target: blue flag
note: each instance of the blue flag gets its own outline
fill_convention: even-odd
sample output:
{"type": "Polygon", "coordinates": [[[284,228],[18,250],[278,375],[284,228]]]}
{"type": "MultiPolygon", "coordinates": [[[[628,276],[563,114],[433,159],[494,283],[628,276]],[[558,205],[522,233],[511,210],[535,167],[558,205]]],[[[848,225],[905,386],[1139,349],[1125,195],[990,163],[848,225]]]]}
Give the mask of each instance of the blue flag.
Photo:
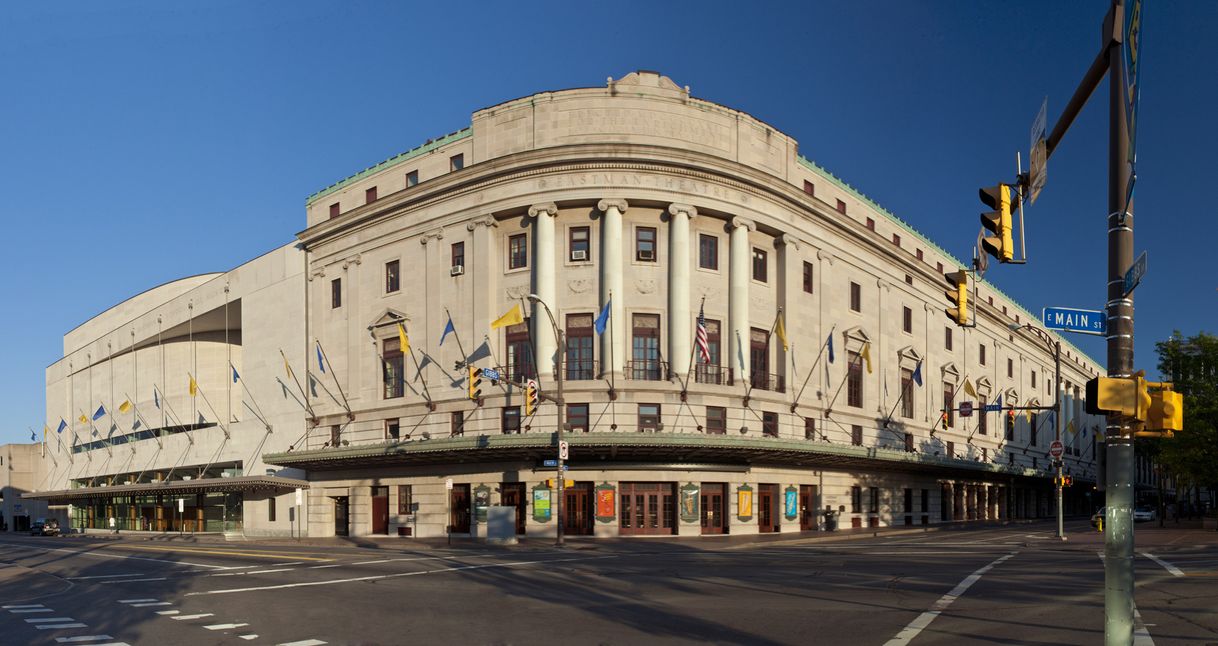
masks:
{"type": "Polygon", "coordinates": [[[610,317],[611,303],[611,298],[606,303],[601,311],[595,320],[594,324],[595,330],[597,334],[604,334],[607,325],[610,317]]]}
{"type": "Polygon", "coordinates": [[[920,388],[923,384],[923,381],[921,372],[922,362],[919,362],[912,375],[913,380],[920,388]]]}
{"type": "Polygon", "coordinates": [[[1002,395],[1000,392],[997,398],[996,403],[1000,411],[1002,408],[1002,395]]]}
{"type": "Polygon", "coordinates": [[[828,354],[828,362],[833,364],[835,357],[833,345],[832,333],[831,332],[827,340],[828,354]]]}
{"type": "Polygon", "coordinates": [[[316,345],[317,358],[319,366],[319,370],[324,374],[326,372],[322,352],[319,341],[316,345]]]}
{"type": "Polygon", "coordinates": [[[99,405],[99,408],[95,412],[92,418],[94,422],[105,416],[106,412],[103,405],[99,405]]]}
{"type": "Polygon", "coordinates": [[[31,441],[36,441],[37,437],[34,431],[31,430],[31,441]]]}
{"type": "Polygon", "coordinates": [[[236,367],[232,367],[232,373],[233,383],[237,383],[238,382],[240,378],[238,372],[235,368],[236,367]]]}
{"type": "Polygon", "coordinates": [[[449,316],[447,323],[443,330],[439,345],[442,346],[444,341],[446,337],[449,333],[455,333],[455,328],[451,318],[451,316],[449,316]]]}
{"type": "Polygon", "coordinates": [[[57,428],[57,433],[62,433],[62,432],[67,426],[67,424],[65,420],[61,418],[61,421],[57,428]]]}

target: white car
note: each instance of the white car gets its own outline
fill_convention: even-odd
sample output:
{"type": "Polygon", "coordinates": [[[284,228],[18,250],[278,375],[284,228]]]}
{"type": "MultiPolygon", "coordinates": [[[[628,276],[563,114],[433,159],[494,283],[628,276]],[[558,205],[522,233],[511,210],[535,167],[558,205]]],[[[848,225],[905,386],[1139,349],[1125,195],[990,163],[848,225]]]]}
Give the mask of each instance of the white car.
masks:
{"type": "Polygon", "coordinates": [[[1147,522],[1157,520],[1157,511],[1152,507],[1142,506],[1135,508],[1133,515],[1134,522],[1147,522]]]}

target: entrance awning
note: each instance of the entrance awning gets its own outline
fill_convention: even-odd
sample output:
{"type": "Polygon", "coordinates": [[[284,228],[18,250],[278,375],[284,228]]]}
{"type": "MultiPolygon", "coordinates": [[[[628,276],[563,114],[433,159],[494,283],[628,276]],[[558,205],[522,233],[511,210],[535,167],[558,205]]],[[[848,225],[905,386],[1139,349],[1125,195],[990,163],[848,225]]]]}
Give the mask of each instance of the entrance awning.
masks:
{"type": "Polygon", "coordinates": [[[26,493],[22,495],[23,499],[45,500],[55,505],[85,500],[113,498],[120,496],[149,495],[179,495],[218,492],[235,492],[294,489],[309,489],[308,481],[276,476],[240,476],[224,478],[211,478],[195,480],[178,480],[167,482],[95,487],[81,487],[72,489],[26,493]]]}

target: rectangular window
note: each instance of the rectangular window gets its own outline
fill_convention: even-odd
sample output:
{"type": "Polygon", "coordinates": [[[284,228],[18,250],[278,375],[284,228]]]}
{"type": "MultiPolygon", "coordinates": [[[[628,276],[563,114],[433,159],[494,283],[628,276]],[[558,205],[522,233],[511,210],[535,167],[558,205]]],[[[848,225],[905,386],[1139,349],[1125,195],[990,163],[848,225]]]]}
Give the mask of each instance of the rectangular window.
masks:
{"type": "Polygon", "coordinates": [[[567,422],[572,432],[589,432],[589,404],[567,404],[567,422]]]}
{"type": "Polygon", "coordinates": [[[753,248],[752,253],[752,279],[761,282],[767,282],[767,252],[758,248],[753,248]]]}
{"type": "Polygon", "coordinates": [[[861,285],[852,281],[850,284],[850,310],[857,312],[861,312],[861,285]]]}
{"type": "Polygon", "coordinates": [[[893,232],[892,237],[892,243],[896,246],[900,247],[901,243],[901,240],[899,235],[893,232]]]}
{"type": "Polygon", "coordinates": [[[1008,378],[1013,378],[1013,359],[1008,358],[1007,367],[1008,378]]]}
{"type": "Polygon", "coordinates": [[[705,269],[714,270],[718,270],[719,266],[718,259],[718,237],[706,234],[699,234],[699,267],[705,269]]]}
{"type": "Polygon", "coordinates": [[[708,434],[726,434],[726,408],[722,407],[706,406],[706,425],[705,432],[708,434]]]}
{"type": "Polygon", "coordinates": [[[398,292],[400,288],[400,261],[394,260],[385,264],[385,290],[386,294],[398,292]]]}
{"type": "Polygon", "coordinates": [[[763,390],[769,390],[780,391],[780,385],[776,380],[772,382],[768,372],[769,346],[770,335],[767,330],[756,328],[750,328],[750,335],[749,359],[751,387],[763,390]]]}
{"type": "Polygon", "coordinates": [[[804,419],[805,433],[805,439],[812,440],[816,439],[816,423],[814,417],[807,417],[804,419]]]}
{"type": "Polygon", "coordinates": [[[763,436],[777,438],[779,435],[779,418],[777,413],[771,412],[763,412],[762,428],[763,436]]]}
{"type": "Polygon", "coordinates": [[[917,249],[916,252],[916,259],[921,262],[924,258],[923,250],[921,249],[917,249]]]}
{"type": "Polygon", "coordinates": [[[814,267],[811,262],[804,261],[802,267],[802,283],[803,291],[810,294],[814,292],[814,267]]]}
{"type": "Polygon", "coordinates": [[[406,187],[411,187],[416,186],[419,182],[418,170],[414,170],[407,173],[405,177],[406,181],[406,187]]]}
{"type": "Polygon", "coordinates": [[[912,433],[907,432],[905,435],[905,450],[908,452],[914,452],[914,437],[912,433]]]}
{"type": "Polygon", "coordinates": [[[836,203],[836,209],[839,213],[843,214],[847,214],[846,206],[845,202],[837,198],[836,203]]]}
{"type": "Polygon", "coordinates": [[[901,416],[910,419],[914,418],[914,406],[915,394],[913,391],[913,371],[910,369],[901,368],[901,416]]]}
{"type": "Polygon", "coordinates": [[[982,449],[981,447],[981,460],[984,464],[984,462],[988,462],[988,449],[983,447],[982,449]]]}
{"type": "Polygon", "coordinates": [[[340,214],[340,203],[334,203],[329,206],[329,217],[332,218],[338,217],[340,214]]]}
{"type": "Polygon", "coordinates": [[[988,415],[984,410],[985,401],[988,397],[982,399],[974,414],[978,416],[978,433],[981,435],[988,435],[988,415]]]}
{"type": "Polygon", "coordinates": [[[341,438],[341,425],[332,425],[330,431],[330,445],[335,447],[339,445],[341,438]]]}
{"type": "Polygon", "coordinates": [[[367,205],[377,200],[377,186],[369,187],[365,192],[365,199],[367,205]]]}
{"type": "Polygon", "coordinates": [[[451,267],[464,267],[465,263],[464,254],[464,242],[456,242],[451,245],[451,267]]]}
{"type": "Polygon", "coordinates": [[[632,379],[658,381],[667,378],[660,357],[660,316],[656,314],[634,314],[632,318],[632,339],[631,358],[629,373],[632,379]]]}
{"type": "MultiPolygon", "coordinates": [[[[867,216],[865,225],[868,230],[875,232],[875,221],[871,218],[867,216]]],[[[840,199],[838,204],[841,204],[840,199]]]]}
{"type": "Polygon", "coordinates": [[[869,512],[874,514],[879,512],[879,491],[877,487],[869,487],[869,512]]]}
{"type": "Polygon", "coordinates": [[[1036,388],[1037,386],[1037,374],[1035,370],[1031,370],[1031,384],[1032,388],[1036,388]]]}
{"type": "Polygon", "coordinates": [[[1009,455],[1008,453],[1008,462],[1011,466],[1015,464],[1015,455],[1014,453],[1010,453],[1009,455]]]}
{"type": "Polygon", "coordinates": [[[566,338],[567,350],[565,359],[567,380],[590,380],[595,379],[596,375],[594,356],[594,316],[588,312],[584,314],[567,314],[566,319],[566,338]]]}
{"type": "Polygon", "coordinates": [[[519,406],[510,406],[502,408],[501,419],[501,428],[503,434],[519,434],[521,431],[521,412],[519,406]]]}
{"type": "Polygon", "coordinates": [[[569,229],[569,260],[573,262],[586,262],[591,260],[590,243],[590,227],[583,226],[573,227],[569,229]]]}
{"type": "Polygon", "coordinates": [[[456,171],[464,169],[464,159],[463,154],[458,154],[450,157],[450,171],[456,171]]]}
{"type": "Polygon", "coordinates": [[[277,511],[276,507],[277,499],[274,495],[268,498],[268,522],[276,522],[277,511]]]}
{"type": "Polygon", "coordinates": [[[524,268],[528,266],[528,249],[527,234],[521,233],[510,236],[508,241],[509,251],[509,270],[524,268]]]}
{"type": "Polygon", "coordinates": [[[710,359],[704,362],[696,356],[696,382],[705,383],[721,385],[726,385],[730,383],[727,373],[720,365],[721,331],[720,321],[708,319],[706,321],[708,354],[710,359]]]}
{"type": "Polygon", "coordinates": [[[639,431],[658,431],[660,426],[661,405],[657,404],[638,404],[638,418],[637,423],[639,431]]]}
{"type": "Polygon", "coordinates": [[[803,190],[807,195],[811,196],[815,196],[814,184],[807,180],[803,180],[803,190]]]}
{"type": "Polygon", "coordinates": [[[464,432],[465,418],[463,411],[452,411],[450,414],[450,436],[457,437],[462,436],[464,432]]]}
{"type": "Polygon", "coordinates": [[[923,513],[927,513],[929,510],[929,489],[921,489],[921,506],[920,511],[923,513]]]}
{"type": "Polygon", "coordinates": [[[986,347],[984,343],[980,343],[979,346],[979,361],[980,365],[986,365],[986,347]]]}
{"type": "Polygon", "coordinates": [[[1038,446],[1038,413],[1031,413],[1029,416],[1030,438],[1029,442],[1030,446],[1038,446]]]}
{"type": "Polygon", "coordinates": [[[385,436],[387,439],[396,440],[400,439],[400,423],[398,419],[385,420],[385,436]]]}
{"type": "Polygon", "coordinates": [[[955,458],[954,442],[948,441],[946,444],[947,457],[951,458],[955,458]]]}
{"type": "Polygon", "coordinates": [[[412,485],[398,485],[398,515],[408,515],[413,513],[413,498],[412,485]]]}
{"type": "Polygon", "coordinates": [[[912,319],[913,313],[911,308],[907,307],[903,307],[903,331],[906,333],[912,333],[912,319]]]}
{"type": "Polygon", "coordinates": [[[851,440],[853,445],[860,446],[863,444],[863,430],[861,425],[852,425],[851,430],[851,440]]]}
{"type": "Polygon", "coordinates": [[[946,351],[953,351],[953,336],[951,327],[945,327],[945,336],[944,347],[946,351]]]}
{"type": "Polygon", "coordinates": [[[341,278],[336,278],[331,281],[331,302],[332,310],[341,307],[342,301],[341,278]]]}
{"type": "Polygon", "coordinates": [[[527,318],[524,322],[507,327],[505,337],[508,359],[508,374],[511,381],[521,383],[536,376],[529,330],[529,321],[527,318]]]}
{"type": "Polygon", "coordinates": [[[848,352],[847,358],[848,362],[847,375],[847,405],[852,407],[861,408],[863,405],[863,368],[861,359],[859,354],[854,352],[848,352]]]}
{"type": "Polygon", "coordinates": [[[954,383],[945,381],[943,384],[943,408],[947,415],[947,424],[949,427],[954,426],[955,413],[954,408],[954,383]]]}
{"type": "Polygon", "coordinates": [[[385,399],[399,398],[404,396],[404,356],[400,346],[399,338],[393,337],[383,341],[382,355],[383,363],[383,382],[385,399]]]}
{"type": "Polygon", "coordinates": [[[657,229],[653,227],[638,227],[636,230],[636,249],[635,260],[641,262],[657,262],[657,229]]]}
{"type": "Polygon", "coordinates": [[[858,485],[851,488],[851,513],[862,513],[862,508],[861,489],[858,485]]]}

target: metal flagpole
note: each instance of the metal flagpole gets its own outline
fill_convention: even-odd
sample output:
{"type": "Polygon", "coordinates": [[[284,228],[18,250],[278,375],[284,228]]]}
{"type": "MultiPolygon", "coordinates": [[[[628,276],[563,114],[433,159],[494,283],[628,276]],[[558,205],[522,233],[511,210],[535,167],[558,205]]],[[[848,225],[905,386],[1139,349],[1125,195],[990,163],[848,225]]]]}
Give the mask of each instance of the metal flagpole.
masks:
{"type": "MultiPolygon", "coordinates": [[[[193,340],[193,301],[188,302],[188,334],[191,356],[191,374],[197,371],[196,359],[197,357],[195,344],[193,340]]],[[[192,396],[191,398],[192,408],[192,414],[191,418],[193,424],[197,418],[197,404],[192,396]]]]}
{"type": "Polygon", "coordinates": [[[609,368],[610,380],[610,401],[609,403],[611,415],[611,430],[615,430],[619,427],[616,422],[616,400],[617,398],[615,380],[615,361],[614,350],[616,343],[616,339],[615,322],[612,313],[612,305],[613,293],[609,290],[608,297],[609,315],[608,313],[610,337],[609,345],[610,353],[610,364],[609,368]]]}
{"type": "Polygon", "coordinates": [[[799,399],[806,388],[807,383],[815,372],[816,368],[828,345],[836,326],[835,323],[831,328],[830,332],[825,341],[821,345],[815,360],[809,369],[808,374],[801,387],[792,404],[791,412],[794,413],[798,404],[799,399]]]}
{"type": "MultiPolygon", "coordinates": [[[[224,288],[224,296],[225,300],[224,305],[225,341],[226,357],[226,361],[231,367],[232,363],[231,358],[231,346],[229,336],[229,283],[226,281],[224,288]]],[[[227,411],[225,420],[227,425],[233,421],[232,412],[232,383],[230,374],[225,380],[226,386],[226,402],[227,411]]]]}
{"type": "Polygon", "coordinates": [[[330,366],[330,373],[343,400],[342,404],[349,414],[351,411],[348,400],[334,371],[332,363],[330,362],[326,353],[319,339],[315,338],[315,342],[319,351],[320,352],[325,363],[330,366]]]}

